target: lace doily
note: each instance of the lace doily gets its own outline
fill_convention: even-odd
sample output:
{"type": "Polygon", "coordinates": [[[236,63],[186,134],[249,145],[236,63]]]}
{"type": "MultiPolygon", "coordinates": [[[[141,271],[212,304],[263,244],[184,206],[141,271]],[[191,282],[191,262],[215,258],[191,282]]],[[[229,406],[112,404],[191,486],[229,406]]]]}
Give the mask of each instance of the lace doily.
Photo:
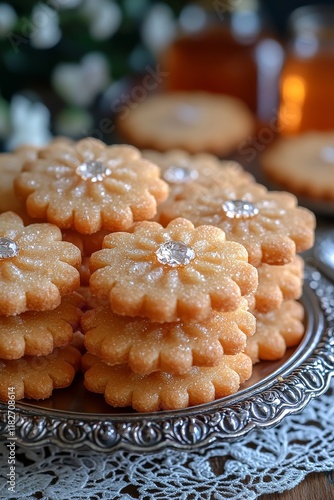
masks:
{"type": "MultiPolygon", "coordinates": [[[[8,492],[6,481],[0,482],[0,497],[8,499],[89,500],[121,499],[164,500],[173,498],[199,500],[221,499],[252,500],[265,493],[281,492],[300,483],[306,475],[312,472],[330,471],[334,469],[334,380],[330,388],[322,397],[312,401],[301,414],[287,417],[277,428],[255,431],[235,443],[216,444],[203,450],[188,452],[168,450],[155,454],[137,454],[119,451],[109,455],[87,451],[63,451],[53,447],[26,450],[16,447],[16,486],[15,493],[8,492]]],[[[5,442],[0,442],[0,472],[4,479],[8,471],[8,449],[5,442]]]]}

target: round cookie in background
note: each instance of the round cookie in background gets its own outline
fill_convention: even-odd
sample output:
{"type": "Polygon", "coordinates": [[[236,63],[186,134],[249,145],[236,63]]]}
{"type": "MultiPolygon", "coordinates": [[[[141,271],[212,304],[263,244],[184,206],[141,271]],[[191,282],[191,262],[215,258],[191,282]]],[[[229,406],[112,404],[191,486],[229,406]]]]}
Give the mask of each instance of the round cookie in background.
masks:
{"type": "Polygon", "coordinates": [[[207,152],[222,156],[228,155],[238,148],[239,143],[252,133],[255,127],[255,119],[245,104],[241,101],[233,97],[202,92],[177,92],[156,94],[128,109],[117,117],[117,130],[121,137],[140,148],[148,148],[163,151],[179,148],[193,154],[207,152]]]}
{"type": "Polygon", "coordinates": [[[300,196],[303,196],[315,201],[329,201],[334,202],[334,131],[330,132],[309,132],[295,137],[283,138],[276,141],[271,148],[262,155],[261,160],[261,165],[264,172],[272,181],[284,188],[300,196]]]}

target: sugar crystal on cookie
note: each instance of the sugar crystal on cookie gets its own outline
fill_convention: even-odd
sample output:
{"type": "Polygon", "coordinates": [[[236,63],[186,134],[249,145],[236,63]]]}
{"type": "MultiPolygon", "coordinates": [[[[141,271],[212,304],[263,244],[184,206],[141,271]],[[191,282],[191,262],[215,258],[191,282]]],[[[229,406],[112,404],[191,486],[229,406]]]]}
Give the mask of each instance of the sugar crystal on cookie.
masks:
{"type": "Polygon", "coordinates": [[[19,248],[15,241],[9,238],[1,237],[0,240],[0,259],[5,259],[15,257],[19,252],[19,248]]]}
{"type": "Polygon", "coordinates": [[[107,165],[100,161],[88,161],[83,163],[82,163],[77,167],[76,172],[83,180],[88,180],[92,182],[102,181],[105,177],[111,174],[111,169],[107,165]]]}
{"type": "Polygon", "coordinates": [[[163,174],[164,180],[172,184],[175,184],[191,182],[197,179],[199,175],[197,171],[185,166],[172,165],[167,168],[163,174]]]}
{"type": "Polygon", "coordinates": [[[195,252],[191,247],[187,245],[182,242],[173,241],[169,241],[160,245],[156,253],[157,258],[160,263],[171,266],[172,267],[176,267],[189,264],[190,261],[195,258],[195,252]]]}
{"type": "Polygon", "coordinates": [[[241,200],[228,200],[223,203],[222,207],[228,218],[240,218],[245,219],[250,218],[255,216],[260,212],[256,205],[247,201],[241,200]]]}

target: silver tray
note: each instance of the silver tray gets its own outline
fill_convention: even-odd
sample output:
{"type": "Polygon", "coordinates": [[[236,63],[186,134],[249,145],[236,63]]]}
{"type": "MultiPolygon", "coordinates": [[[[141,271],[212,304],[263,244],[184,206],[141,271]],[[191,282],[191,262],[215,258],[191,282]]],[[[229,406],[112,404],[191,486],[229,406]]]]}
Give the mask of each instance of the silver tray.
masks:
{"type": "MultiPolygon", "coordinates": [[[[312,398],[319,396],[327,389],[334,372],[334,285],[315,269],[307,267],[302,302],[306,311],[306,333],[300,345],[294,350],[289,350],[283,360],[276,362],[262,362],[255,366],[253,376],[235,395],[217,400],[212,403],[189,408],[185,410],[139,414],[132,411],[116,411],[105,404],[102,396],[86,392],[79,377],[69,389],[55,391],[53,397],[41,402],[17,401],[16,439],[18,443],[27,447],[37,447],[51,443],[65,449],[89,448],[98,451],[109,452],[120,448],[139,452],[160,450],[168,446],[179,449],[190,450],[218,441],[235,440],[245,435],[253,429],[268,428],[276,425],[288,415],[302,410],[312,398]]],[[[0,403],[0,437],[7,439],[7,406],[0,403]]]]}

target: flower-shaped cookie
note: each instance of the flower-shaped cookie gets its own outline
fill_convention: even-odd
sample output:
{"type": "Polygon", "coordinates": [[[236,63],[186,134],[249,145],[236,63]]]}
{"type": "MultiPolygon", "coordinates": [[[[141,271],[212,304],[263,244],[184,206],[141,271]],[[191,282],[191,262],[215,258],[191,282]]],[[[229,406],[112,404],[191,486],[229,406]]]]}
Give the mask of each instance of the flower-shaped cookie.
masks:
{"type": "Polygon", "coordinates": [[[214,313],[206,321],[193,323],[153,323],[146,319],[124,317],[113,314],[109,306],[87,312],[82,318],[81,324],[85,337],[84,342],[88,351],[97,356],[109,365],[127,363],[134,372],[145,375],[157,370],[175,374],[183,374],[189,372],[193,366],[215,366],[221,362],[224,354],[237,354],[245,348],[246,338],[255,332],[255,317],[247,311],[247,302],[245,298],[243,305],[237,311],[226,313],[214,313]]]}
{"type": "Polygon", "coordinates": [[[287,348],[298,345],[304,334],[304,323],[303,325],[304,311],[303,306],[299,303],[295,301],[286,301],[279,310],[270,312],[265,314],[255,313],[257,325],[255,334],[247,339],[247,343],[245,352],[252,360],[255,363],[261,360],[279,360],[284,356],[287,348]]]}
{"type": "Polygon", "coordinates": [[[259,284],[255,294],[255,307],[258,312],[265,313],[270,311],[279,309],[282,305],[283,301],[299,299],[302,293],[304,262],[300,256],[296,256],[294,260],[290,263],[282,266],[272,266],[267,264],[263,264],[258,268],[259,280],[259,284]]]}
{"type": "Polygon", "coordinates": [[[194,153],[210,152],[219,156],[225,156],[234,151],[245,138],[252,134],[255,125],[255,121],[247,106],[240,100],[230,96],[216,94],[208,92],[158,92],[137,103],[126,110],[127,116],[123,119],[123,113],[118,114],[117,127],[117,132],[130,143],[142,149],[149,148],[161,151],[167,151],[173,149],[182,149],[194,153]]]}
{"type": "Polygon", "coordinates": [[[237,309],[241,302],[241,296],[253,293],[257,286],[257,270],[247,262],[247,253],[243,246],[233,242],[226,242],[224,233],[221,229],[210,226],[202,226],[195,229],[191,222],[184,219],[176,219],[165,228],[154,222],[137,223],[132,233],[113,233],[105,237],[102,250],[92,254],[90,262],[91,273],[90,286],[94,294],[101,298],[109,297],[111,308],[114,312],[121,315],[146,317],[155,322],[190,321],[201,321],[210,316],[212,310],[229,311],[237,309]]]}
{"type": "Polygon", "coordinates": [[[8,401],[8,388],[13,387],[16,401],[23,398],[36,399],[45,399],[51,396],[54,389],[63,388],[68,387],[72,382],[76,372],[80,368],[81,354],[77,349],[71,346],[55,349],[50,355],[37,357],[33,356],[26,356],[17,360],[0,360],[0,400],[8,401]]]}
{"type": "Polygon", "coordinates": [[[244,170],[240,164],[234,161],[221,161],[216,157],[212,155],[203,153],[202,154],[190,155],[186,151],[178,150],[172,150],[165,153],[161,153],[153,150],[143,150],[143,156],[160,167],[162,178],[170,185],[170,196],[177,193],[181,197],[184,189],[191,187],[196,190],[202,187],[212,188],[218,185],[222,187],[232,185],[246,184],[254,182],[254,177],[249,173],[244,170]]]}
{"type": "Polygon", "coordinates": [[[21,170],[23,164],[26,159],[20,155],[16,154],[0,154],[0,180],[1,178],[0,187],[0,213],[11,211],[17,213],[26,220],[30,220],[26,214],[24,204],[18,200],[14,193],[14,180],[15,178],[21,170]]]}
{"type": "Polygon", "coordinates": [[[133,373],[127,365],[109,366],[89,353],[83,356],[83,368],[86,372],[84,382],[86,388],[90,391],[103,394],[107,403],[115,407],[124,407],[131,406],[139,412],[148,412],[162,410],[175,410],[205,403],[236,393],[243,382],[250,378],[252,371],[252,363],[250,358],[242,353],[231,356],[225,355],[219,366],[212,368],[201,368],[195,367],[188,373],[184,375],[172,375],[162,372],[155,372],[145,376],[133,373]]]}
{"type": "Polygon", "coordinates": [[[314,240],[315,216],[305,208],[297,207],[297,199],[291,194],[283,192],[270,192],[263,186],[256,183],[200,191],[197,196],[190,196],[178,201],[172,200],[171,203],[166,202],[160,212],[160,223],[165,224],[177,217],[181,216],[190,220],[197,226],[204,224],[211,224],[224,230],[227,240],[239,242],[245,246],[249,254],[249,261],[257,267],[262,263],[274,265],[281,265],[290,262],[294,259],[296,251],[301,252],[311,247],[314,240]]]}
{"type": "Polygon", "coordinates": [[[63,297],[60,305],[55,309],[50,311],[38,312],[29,311],[16,316],[0,317],[0,359],[18,359],[26,355],[33,356],[44,356],[50,354],[54,348],[67,346],[71,343],[73,335],[73,331],[78,325],[82,312],[80,308],[84,303],[83,297],[75,292],[73,294],[63,297]]]}
{"type": "Polygon", "coordinates": [[[12,212],[7,212],[0,215],[0,315],[11,315],[20,314],[28,310],[43,311],[56,308],[60,303],[62,296],[75,290],[79,285],[79,273],[77,269],[81,261],[80,249],[70,243],[62,241],[62,236],[59,228],[48,223],[32,224],[25,227],[20,217],[12,212]]]}
{"type": "Polygon", "coordinates": [[[71,228],[83,234],[91,234],[103,229],[111,231],[126,230],[132,226],[133,222],[152,218],[156,212],[157,205],[166,199],[168,192],[168,185],[158,177],[160,173],[158,167],[143,158],[138,150],[130,146],[107,146],[100,141],[90,138],[72,144],[58,143],[39,151],[37,160],[25,164],[21,173],[15,181],[16,193],[25,201],[29,215],[54,223],[63,229],[71,228]]]}

